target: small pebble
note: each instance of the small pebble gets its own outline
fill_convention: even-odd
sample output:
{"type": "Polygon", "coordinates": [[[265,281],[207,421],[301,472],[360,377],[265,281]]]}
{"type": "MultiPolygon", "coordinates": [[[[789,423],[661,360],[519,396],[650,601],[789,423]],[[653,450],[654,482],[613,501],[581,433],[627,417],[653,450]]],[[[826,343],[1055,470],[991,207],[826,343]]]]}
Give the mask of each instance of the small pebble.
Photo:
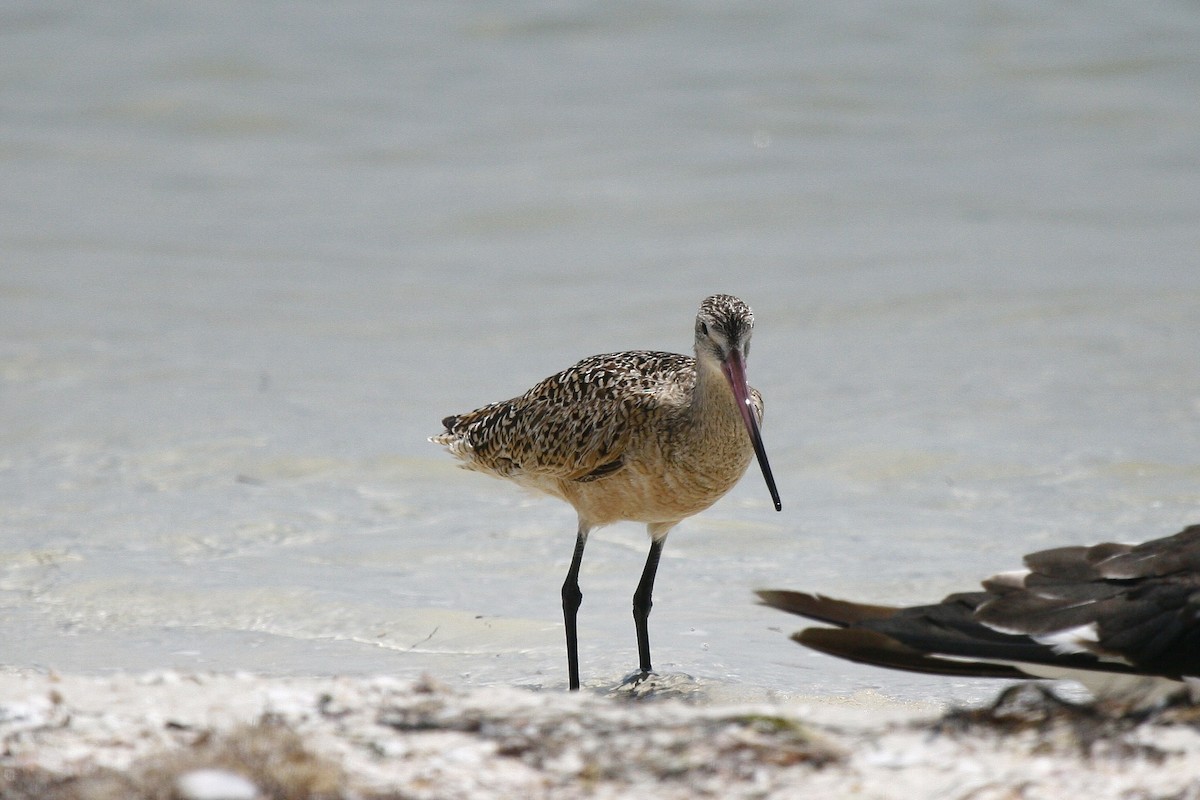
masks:
{"type": "Polygon", "coordinates": [[[260,796],[256,785],[242,776],[228,771],[215,769],[198,769],[181,775],[176,782],[176,789],[182,800],[257,800],[260,796]]]}

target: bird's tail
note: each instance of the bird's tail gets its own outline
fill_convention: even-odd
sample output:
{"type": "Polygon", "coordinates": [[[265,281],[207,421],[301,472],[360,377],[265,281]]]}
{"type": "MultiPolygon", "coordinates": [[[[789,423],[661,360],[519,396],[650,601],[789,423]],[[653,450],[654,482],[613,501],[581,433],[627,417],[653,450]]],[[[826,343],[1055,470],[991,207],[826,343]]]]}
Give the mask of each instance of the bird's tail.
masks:
{"type": "Polygon", "coordinates": [[[846,627],[868,619],[884,619],[892,616],[901,609],[894,607],[863,604],[840,600],[824,596],[788,590],[760,590],[756,592],[762,604],[820,622],[841,627],[846,627]]]}
{"type": "Polygon", "coordinates": [[[807,628],[792,635],[794,641],[818,652],[858,663],[918,673],[970,677],[1024,678],[1029,676],[1006,664],[937,657],[907,644],[882,631],[860,626],[878,622],[886,623],[906,610],[899,607],[864,604],[791,590],[761,590],[756,593],[763,604],[825,624],[837,626],[833,628],[807,628]]]}

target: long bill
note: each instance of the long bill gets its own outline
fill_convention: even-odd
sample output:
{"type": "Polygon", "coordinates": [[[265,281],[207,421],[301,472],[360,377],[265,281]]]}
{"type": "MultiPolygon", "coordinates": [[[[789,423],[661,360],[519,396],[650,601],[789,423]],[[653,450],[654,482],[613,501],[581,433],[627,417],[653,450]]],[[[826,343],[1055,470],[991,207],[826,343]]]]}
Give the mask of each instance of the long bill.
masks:
{"type": "Polygon", "coordinates": [[[744,362],[739,351],[733,350],[722,364],[722,370],[731,387],[737,405],[747,429],[762,473],[772,498],[776,512],[781,510],[781,501],[761,438],[747,381],[744,362]]]}

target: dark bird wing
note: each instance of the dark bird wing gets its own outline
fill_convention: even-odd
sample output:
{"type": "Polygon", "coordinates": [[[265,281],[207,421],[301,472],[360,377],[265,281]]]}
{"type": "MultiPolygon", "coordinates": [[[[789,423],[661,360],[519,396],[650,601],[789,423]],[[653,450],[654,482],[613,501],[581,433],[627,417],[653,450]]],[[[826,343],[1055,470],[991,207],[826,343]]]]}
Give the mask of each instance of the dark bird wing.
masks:
{"type": "Polygon", "coordinates": [[[766,591],[758,593],[765,604],[837,627],[809,628],[792,637],[801,644],[845,659],[888,667],[928,673],[1000,677],[1040,677],[1059,669],[1155,676],[1173,679],[1200,676],[1200,525],[1193,525],[1178,534],[1135,546],[1114,544],[1050,549],[1026,556],[1027,572],[997,575],[984,582],[984,591],[954,594],[935,604],[900,608],[852,603],[798,592],[766,591]]]}

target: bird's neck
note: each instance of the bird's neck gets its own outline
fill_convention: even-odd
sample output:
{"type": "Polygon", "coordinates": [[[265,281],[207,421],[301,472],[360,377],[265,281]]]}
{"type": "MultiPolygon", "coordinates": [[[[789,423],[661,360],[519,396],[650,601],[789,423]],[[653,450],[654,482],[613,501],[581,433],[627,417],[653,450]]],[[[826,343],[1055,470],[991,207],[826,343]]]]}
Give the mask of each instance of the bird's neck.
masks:
{"type": "Polygon", "coordinates": [[[670,457],[686,480],[677,487],[678,491],[696,493],[705,499],[704,508],[730,489],[744,473],[753,456],[753,449],[729,384],[718,364],[705,364],[697,359],[696,377],[688,407],[684,415],[686,422],[677,428],[670,457]]]}
{"type": "Polygon", "coordinates": [[[713,430],[740,429],[743,425],[734,395],[724,374],[718,365],[704,363],[698,359],[696,369],[696,377],[691,400],[691,412],[695,426],[702,435],[713,430]]]}

